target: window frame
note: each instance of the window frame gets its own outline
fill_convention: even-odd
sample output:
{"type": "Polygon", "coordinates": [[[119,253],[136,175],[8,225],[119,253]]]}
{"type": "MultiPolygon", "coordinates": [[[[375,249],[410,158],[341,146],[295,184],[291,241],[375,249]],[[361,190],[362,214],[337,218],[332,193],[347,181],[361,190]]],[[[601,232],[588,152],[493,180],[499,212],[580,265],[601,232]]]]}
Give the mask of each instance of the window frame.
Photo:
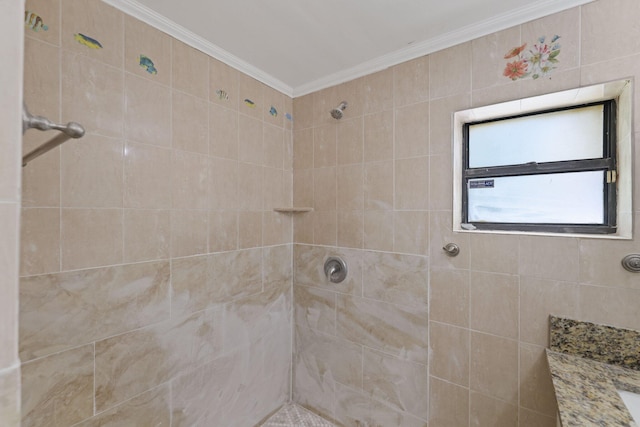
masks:
{"type": "Polygon", "coordinates": [[[616,185],[615,180],[609,179],[612,171],[616,171],[616,99],[610,99],[601,101],[549,109],[497,118],[464,123],[463,128],[462,213],[462,223],[472,225],[475,229],[488,230],[522,231],[589,234],[612,234],[616,232],[616,185]],[[468,217],[468,197],[469,193],[468,182],[475,179],[539,175],[555,173],[584,172],[590,171],[604,171],[603,182],[603,224],[531,223],[483,222],[469,222],[468,217]],[[602,150],[603,156],[599,158],[518,164],[469,168],[469,128],[475,125],[541,115],[593,106],[603,105],[603,121],[602,150]]]}
{"type": "Polygon", "coordinates": [[[634,143],[633,132],[633,106],[634,92],[632,77],[619,79],[530,97],[504,101],[493,104],[484,104],[462,110],[452,110],[452,190],[451,229],[454,233],[475,234],[537,235],[542,236],[590,238],[597,239],[628,240],[633,239],[633,221],[635,214],[633,207],[633,147],[634,143]],[[479,229],[462,221],[462,192],[463,148],[463,129],[465,123],[482,121],[527,114],[539,111],[557,109],[611,100],[616,100],[617,118],[615,129],[616,135],[616,178],[617,190],[615,196],[617,231],[610,234],[587,233],[567,228],[564,232],[536,230],[523,230],[479,229]]]}

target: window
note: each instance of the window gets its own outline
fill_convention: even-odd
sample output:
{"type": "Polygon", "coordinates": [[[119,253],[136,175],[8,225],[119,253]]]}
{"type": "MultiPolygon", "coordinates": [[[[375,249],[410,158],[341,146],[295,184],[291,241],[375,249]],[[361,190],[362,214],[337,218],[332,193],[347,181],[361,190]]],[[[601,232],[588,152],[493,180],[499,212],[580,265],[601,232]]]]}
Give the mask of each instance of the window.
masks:
{"type": "Polygon", "coordinates": [[[631,145],[629,81],[618,82],[469,110],[456,113],[454,136],[456,150],[454,198],[454,228],[459,230],[510,232],[605,235],[630,238],[631,223],[630,156],[631,145]]]}

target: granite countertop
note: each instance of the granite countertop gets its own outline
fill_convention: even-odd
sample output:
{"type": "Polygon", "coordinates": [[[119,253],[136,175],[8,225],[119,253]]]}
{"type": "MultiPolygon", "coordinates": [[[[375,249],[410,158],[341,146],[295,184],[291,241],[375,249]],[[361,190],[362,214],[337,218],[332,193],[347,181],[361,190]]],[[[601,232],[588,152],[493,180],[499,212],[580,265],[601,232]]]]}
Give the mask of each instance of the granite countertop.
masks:
{"type": "Polygon", "coordinates": [[[640,394],[640,332],[550,316],[550,349],[546,350],[547,357],[557,400],[562,427],[582,427],[597,426],[616,427],[620,426],[638,427],[616,390],[624,390],[640,394]]]}
{"type": "Polygon", "coordinates": [[[577,356],[560,353],[547,349],[547,357],[557,400],[562,427],[615,426],[637,427],[619,395],[617,389],[640,393],[640,371],[603,363],[577,356]]]}

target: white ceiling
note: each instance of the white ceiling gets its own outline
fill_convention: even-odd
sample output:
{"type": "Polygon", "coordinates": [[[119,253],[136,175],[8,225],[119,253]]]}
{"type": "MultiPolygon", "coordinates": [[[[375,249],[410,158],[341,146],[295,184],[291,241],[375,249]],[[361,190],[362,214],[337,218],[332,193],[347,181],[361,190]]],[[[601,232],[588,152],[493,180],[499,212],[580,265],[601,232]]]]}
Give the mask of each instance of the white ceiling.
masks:
{"type": "Polygon", "coordinates": [[[103,0],[110,4],[231,65],[290,96],[298,96],[333,85],[484,35],[575,6],[587,3],[592,0],[285,0],[103,0]]]}

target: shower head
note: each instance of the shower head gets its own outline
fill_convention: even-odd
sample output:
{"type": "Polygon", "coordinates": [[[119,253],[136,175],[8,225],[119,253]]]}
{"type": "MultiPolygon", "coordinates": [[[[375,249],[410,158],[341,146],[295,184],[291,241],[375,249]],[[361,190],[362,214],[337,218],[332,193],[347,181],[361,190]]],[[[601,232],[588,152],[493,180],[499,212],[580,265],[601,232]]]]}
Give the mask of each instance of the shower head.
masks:
{"type": "Polygon", "coordinates": [[[339,105],[339,106],[330,111],[332,117],[337,120],[341,119],[343,115],[343,111],[347,108],[347,104],[348,105],[346,101],[342,101],[339,105]]]}

